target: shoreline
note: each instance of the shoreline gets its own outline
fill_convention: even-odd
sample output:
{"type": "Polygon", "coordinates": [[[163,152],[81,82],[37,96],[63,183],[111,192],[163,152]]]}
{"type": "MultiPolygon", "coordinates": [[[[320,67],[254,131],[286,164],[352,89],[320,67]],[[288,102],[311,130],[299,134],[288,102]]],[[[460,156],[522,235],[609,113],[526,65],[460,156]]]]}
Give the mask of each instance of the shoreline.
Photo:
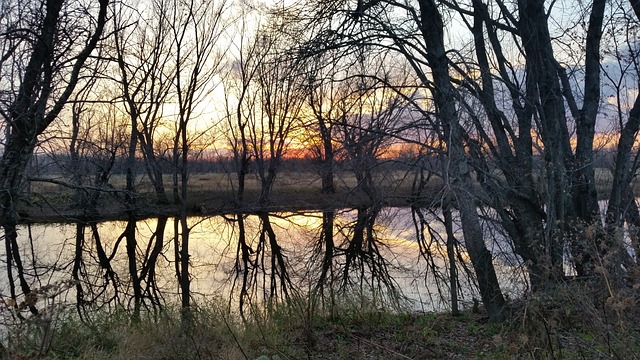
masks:
{"type": "MultiPolygon", "coordinates": [[[[346,194],[342,193],[326,194],[317,193],[295,198],[290,195],[278,197],[265,206],[259,206],[254,199],[250,199],[241,205],[236,204],[231,198],[209,198],[197,203],[187,204],[187,216],[215,216],[240,213],[251,214],[266,212],[317,212],[341,209],[352,209],[370,207],[374,205],[371,201],[355,194],[346,194]]],[[[18,225],[57,223],[75,223],[82,222],[89,223],[109,221],[127,221],[132,214],[135,220],[141,220],[156,217],[175,217],[180,215],[179,204],[158,204],[151,202],[146,198],[131,213],[124,204],[114,203],[98,204],[96,213],[87,213],[85,209],[74,207],[70,204],[49,204],[45,207],[25,204],[18,208],[19,219],[18,225]]],[[[379,206],[395,208],[399,207],[422,206],[438,206],[434,201],[435,197],[424,197],[414,200],[407,196],[389,196],[379,201],[379,206]]]]}

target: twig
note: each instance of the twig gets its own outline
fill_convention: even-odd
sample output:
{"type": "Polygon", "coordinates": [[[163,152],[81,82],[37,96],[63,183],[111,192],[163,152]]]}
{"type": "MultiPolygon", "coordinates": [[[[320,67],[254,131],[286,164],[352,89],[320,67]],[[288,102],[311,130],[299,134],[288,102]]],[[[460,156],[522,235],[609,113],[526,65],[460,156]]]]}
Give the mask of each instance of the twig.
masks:
{"type": "Polygon", "coordinates": [[[249,359],[242,346],[239,342],[234,332],[231,328],[227,321],[226,317],[223,314],[222,319],[223,321],[228,330],[232,337],[234,341],[237,345],[244,357],[244,358],[248,360],[249,359]]]}
{"type": "Polygon", "coordinates": [[[388,352],[405,359],[414,360],[414,359],[405,355],[383,346],[375,343],[366,339],[348,332],[346,333],[355,339],[359,340],[357,341],[362,341],[370,345],[372,345],[383,350],[388,352]]]}

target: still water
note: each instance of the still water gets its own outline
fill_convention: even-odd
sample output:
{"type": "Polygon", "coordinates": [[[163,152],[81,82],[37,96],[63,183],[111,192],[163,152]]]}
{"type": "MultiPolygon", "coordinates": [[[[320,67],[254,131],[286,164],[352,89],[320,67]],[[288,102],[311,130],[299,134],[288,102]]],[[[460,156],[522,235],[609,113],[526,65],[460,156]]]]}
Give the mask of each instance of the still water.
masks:
{"type": "MultiPolygon", "coordinates": [[[[196,304],[213,299],[223,299],[233,306],[282,299],[294,295],[350,293],[357,291],[376,296],[382,300],[396,299],[392,290],[397,290],[407,305],[416,310],[443,310],[449,307],[449,277],[445,230],[437,211],[425,212],[421,218],[411,208],[384,208],[378,209],[350,209],[325,212],[290,212],[225,215],[189,218],[189,257],[192,298],[196,304]]],[[[25,277],[33,290],[64,281],[73,280],[73,286],[57,295],[66,303],[131,307],[136,280],[143,294],[143,304],[147,306],[177,302],[180,290],[175,250],[180,246],[181,229],[174,218],[151,218],[130,223],[123,221],[111,221],[92,224],[39,224],[22,226],[19,230],[21,256],[25,270],[25,277]],[[128,226],[135,231],[135,258],[131,246],[127,248],[124,233],[128,226]]],[[[526,283],[520,266],[500,234],[487,221],[484,225],[487,244],[492,251],[503,289],[507,295],[517,296],[523,289],[515,285],[526,283]]],[[[460,298],[462,306],[470,306],[473,297],[478,297],[473,282],[467,275],[471,266],[465,253],[461,248],[456,255],[456,268],[459,276],[460,298]]],[[[7,277],[3,275],[0,290],[4,296],[9,293],[7,277]]],[[[456,228],[456,239],[462,241],[461,232],[456,228]]],[[[6,269],[6,255],[3,251],[1,259],[6,269]]]]}

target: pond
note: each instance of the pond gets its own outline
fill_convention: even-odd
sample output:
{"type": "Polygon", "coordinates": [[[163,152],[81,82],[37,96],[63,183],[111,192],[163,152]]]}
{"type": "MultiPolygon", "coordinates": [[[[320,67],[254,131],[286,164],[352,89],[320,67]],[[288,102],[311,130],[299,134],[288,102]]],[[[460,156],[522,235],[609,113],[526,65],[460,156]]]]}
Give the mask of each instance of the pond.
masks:
{"type": "MultiPolygon", "coordinates": [[[[398,301],[412,309],[425,311],[444,310],[449,307],[449,262],[446,251],[446,233],[437,210],[402,208],[362,208],[325,211],[236,214],[188,218],[190,289],[194,304],[216,299],[223,300],[236,309],[252,304],[284,300],[293,296],[314,294],[323,299],[333,299],[336,295],[362,293],[389,304],[398,301]]],[[[25,281],[44,296],[55,290],[58,301],[79,306],[132,307],[133,299],[139,297],[143,306],[155,308],[168,303],[179,303],[180,281],[179,250],[182,230],[176,218],[161,217],[130,221],[111,221],[95,223],[47,224],[24,225],[19,228],[19,241],[25,281]],[[135,236],[127,241],[127,229],[135,236]],[[60,285],[51,290],[50,284],[60,285]]],[[[523,291],[521,284],[526,284],[524,271],[502,236],[494,231],[490,221],[484,221],[486,241],[493,254],[503,289],[509,295],[516,296],[523,291]]],[[[469,269],[468,257],[462,248],[456,247],[455,266],[458,276],[459,298],[463,306],[470,306],[473,297],[478,297],[469,269]]],[[[9,294],[7,277],[3,276],[0,290],[4,298],[9,294]]],[[[456,240],[462,241],[461,231],[455,228],[456,240]]],[[[6,269],[6,254],[2,253],[2,261],[6,269]]]]}

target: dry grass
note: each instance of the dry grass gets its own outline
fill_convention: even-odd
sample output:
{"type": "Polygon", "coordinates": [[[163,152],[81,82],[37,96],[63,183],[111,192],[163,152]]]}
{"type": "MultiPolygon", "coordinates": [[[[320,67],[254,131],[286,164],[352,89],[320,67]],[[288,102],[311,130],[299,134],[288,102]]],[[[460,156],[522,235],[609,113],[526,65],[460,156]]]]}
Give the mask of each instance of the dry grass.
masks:
{"type": "MultiPolygon", "coordinates": [[[[193,327],[182,328],[179,312],[168,308],[158,316],[145,318],[133,324],[125,311],[92,313],[89,321],[80,322],[73,311],[66,312],[51,328],[51,342],[44,353],[24,342],[4,343],[8,357],[13,359],[38,358],[65,359],[390,359],[635,359],[640,357],[640,332],[636,320],[639,314],[637,294],[626,292],[604,297],[593,293],[592,287],[576,284],[563,284],[551,292],[532,295],[514,302],[509,318],[502,324],[490,323],[486,314],[467,311],[455,317],[445,313],[412,313],[381,308],[363,298],[339,302],[330,309],[311,308],[308,300],[293,301],[270,310],[252,311],[253,316],[244,323],[223,305],[226,301],[212,302],[195,309],[193,327]]],[[[33,334],[24,332],[22,338],[34,338],[33,334]]]]}
{"type": "MultiPolygon", "coordinates": [[[[194,173],[189,176],[189,190],[195,192],[226,193],[233,192],[237,187],[237,179],[235,174],[223,173],[194,173]]],[[[310,171],[287,171],[278,173],[273,189],[282,190],[286,189],[312,191],[321,190],[321,181],[318,174],[310,171]]],[[[412,189],[413,174],[405,171],[389,171],[374,174],[376,184],[382,188],[407,193],[412,189]]],[[[31,193],[39,193],[44,195],[65,193],[72,194],[73,190],[57,184],[46,182],[32,182],[30,189],[31,193]]],[[[595,176],[598,192],[604,196],[610,191],[612,180],[612,173],[607,169],[597,168],[595,176]]],[[[352,172],[337,172],[335,179],[335,183],[340,190],[345,191],[354,189],[357,185],[357,181],[352,172]]],[[[260,191],[260,184],[256,175],[250,174],[246,177],[246,191],[260,191]]],[[[112,175],[109,182],[114,189],[125,189],[125,175],[112,175]]],[[[141,175],[137,178],[136,183],[141,192],[152,191],[152,187],[146,176],[141,175]]],[[[172,179],[171,175],[164,175],[165,188],[170,192],[172,184],[172,179]]],[[[64,176],[50,176],[49,178],[62,182],[69,181],[64,176]]],[[[442,183],[439,179],[434,178],[431,182],[436,183],[442,183]]]]}
{"type": "MultiPolygon", "coordinates": [[[[310,171],[285,171],[278,174],[272,190],[270,201],[266,209],[278,211],[313,210],[330,208],[355,207],[371,203],[369,197],[357,190],[358,183],[352,172],[339,172],[335,174],[336,194],[321,194],[321,180],[318,174],[310,171]]],[[[235,211],[253,211],[258,209],[257,202],[260,192],[261,185],[255,174],[249,174],[246,178],[244,200],[240,205],[237,200],[237,181],[235,174],[219,173],[195,173],[190,175],[188,186],[188,210],[194,214],[210,214],[235,211]]],[[[52,182],[35,182],[31,185],[28,200],[19,207],[25,221],[64,221],[75,218],[81,209],[73,208],[74,190],[52,182]]],[[[381,199],[386,206],[407,206],[412,196],[413,174],[402,171],[387,171],[374,174],[377,190],[376,199],[381,199]]],[[[110,180],[110,193],[103,194],[99,206],[102,218],[109,219],[121,217],[125,208],[124,197],[125,175],[113,175],[110,180]]],[[[156,206],[153,188],[146,177],[140,176],[137,180],[141,216],[151,216],[161,213],[176,213],[175,206],[156,206]]],[[[433,176],[423,194],[421,204],[427,206],[442,196],[442,179],[433,176]]],[[[611,173],[606,169],[596,169],[596,184],[601,201],[608,196],[612,181],[611,173]]],[[[171,200],[173,191],[171,175],[165,175],[165,188],[171,200]]],[[[64,178],[54,178],[55,181],[65,182],[64,178]]],[[[636,192],[640,192],[636,183],[636,192]]]]}
{"type": "MultiPolygon", "coordinates": [[[[354,175],[349,172],[337,173],[335,177],[336,193],[324,195],[321,191],[321,179],[316,173],[305,171],[279,172],[272,190],[267,210],[312,210],[360,206],[371,201],[366,195],[357,190],[358,183],[354,175]]],[[[243,204],[237,202],[237,180],[234,174],[218,173],[194,173],[189,176],[187,207],[194,214],[211,214],[234,211],[252,211],[258,209],[257,200],[260,194],[261,185],[255,174],[249,174],[246,178],[243,204]]],[[[30,187],[27,200],[18,207],[24,221],[69,221],[80,216],[82,209],[74,206],[74,189],[60,185],[68,180],[61,177],[50,177],[51,182],[43,181],[33,182],[30,187]]],[[[378,193],[377,199],[382,199],[387,206],[407,206],[413,180],[412,175],[401,171],[391,171],[374,175],[378,193]]],[[[110,178],[110,187],[107,192],[103,193],[99,201],[100,216],[106,219],[113,219],[121,216],[126,208],[124,199],[125,175],[115,175],[110,178]]],[[[159,213],[175,213],[175,205],[160,206],[155,204],[154,190],[146,177],[140,176],[136,181],[138,192],[138,203],[141,216],[152,216],[159,213]]],[[[173,196],[172,178],[167,174],[164,179],[166,192],[170,200],[173,196]]],[[[437,194],[441,183],[435,180],[432,184],[432,193],[437,194]]]]}

